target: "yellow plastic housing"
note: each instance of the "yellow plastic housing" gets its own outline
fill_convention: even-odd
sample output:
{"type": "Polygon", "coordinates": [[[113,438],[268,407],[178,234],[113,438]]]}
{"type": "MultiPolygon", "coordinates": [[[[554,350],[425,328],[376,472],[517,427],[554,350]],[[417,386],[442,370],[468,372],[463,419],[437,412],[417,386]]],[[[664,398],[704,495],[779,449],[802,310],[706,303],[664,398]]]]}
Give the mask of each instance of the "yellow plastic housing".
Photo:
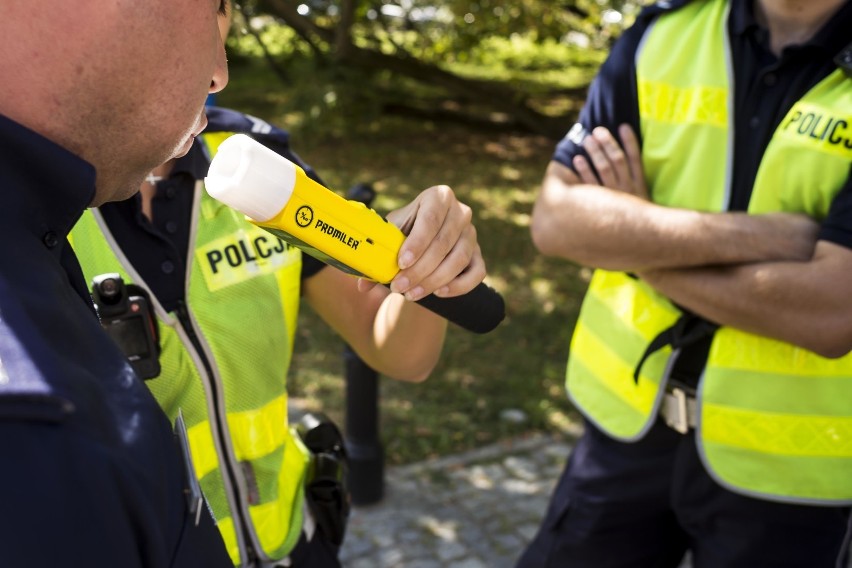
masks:
{"type": "Polygon", "coordinates": [[[284,207],[277,215],[265,221],[258,221],[247,217],[249,221],[318,258],[347,272],[382,283],[389,283],[398,272],[398,252],[406,236],[397,227],[388,222],[373,210],[360,202],[347,200],[308,177],[302,168],[296,166],[296,177],[292,194],[284,207]]]}

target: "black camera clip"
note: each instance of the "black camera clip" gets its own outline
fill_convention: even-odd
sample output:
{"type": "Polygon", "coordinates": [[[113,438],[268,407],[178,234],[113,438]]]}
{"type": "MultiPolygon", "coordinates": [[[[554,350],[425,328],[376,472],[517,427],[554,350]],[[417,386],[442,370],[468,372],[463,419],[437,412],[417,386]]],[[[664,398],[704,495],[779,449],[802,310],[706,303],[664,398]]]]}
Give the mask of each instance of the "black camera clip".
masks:
{"type": "Polygon", "coordinates": [[[160,351],[158,325],[147,291],[142,287],[132,284],[125,284],[119,273],[107,273],[96,276],[92,283],[92,298],[98,312],[102,326],[122,350],[136,372],[143,380],[157,377],[161,371],[159,359],[160,351]]]}

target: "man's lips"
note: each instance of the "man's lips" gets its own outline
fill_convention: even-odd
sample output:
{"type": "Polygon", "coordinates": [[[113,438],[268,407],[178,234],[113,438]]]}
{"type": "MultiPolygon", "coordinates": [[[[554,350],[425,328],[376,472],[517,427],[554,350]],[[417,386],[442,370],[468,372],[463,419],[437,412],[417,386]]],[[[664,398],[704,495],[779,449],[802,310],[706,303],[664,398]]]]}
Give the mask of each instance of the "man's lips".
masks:
{"type": "Polygon", "coordinates": [[[179,156],[185,155],[189,150],[193,144],[195,139],[206,129],[208,123],[206,115],[202,114],[197,126],[194,129],[179,152],[179,156]]]}
{"type": "Polygon", "coordinates": [[[194,139],[201,134],[208,125],[208,121],[206,115],[202,114],[198,127],[194,130],[192,134],[192,138],[194,139]]]}

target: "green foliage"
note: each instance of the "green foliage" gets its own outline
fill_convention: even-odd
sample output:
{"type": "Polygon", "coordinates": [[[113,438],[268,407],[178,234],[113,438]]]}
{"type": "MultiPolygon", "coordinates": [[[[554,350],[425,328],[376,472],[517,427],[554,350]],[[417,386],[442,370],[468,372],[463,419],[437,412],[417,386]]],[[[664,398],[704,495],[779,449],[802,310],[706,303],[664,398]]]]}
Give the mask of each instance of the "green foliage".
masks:
{"type": "Polygon", "coordinates": [[[587,68],[597,68],[605,56],[605,52],[581,47],[549,38],[539,41],[534,34],[523,34],[515,33],[508,37],[490,36],[483,39],[469,54],[469,63],[488,69],[514,70],[524,72],[563,71],[570,66],[578,66],[587,68]]]}
{"type": "Polygon", "coordinates": [[[274,107],[284,114],[290,129],[305,139],[316,137],[340,136],[354,125],[359,128],[376,120],[381,112],[381,100],[370,93],[371,80],[362,72],[325,65],[303,49],[304,45],[293,41],[294,32],[285,26],[265,27],[262,36],[267,49],[278,57],[275,65],[285,77],[271,75],[269,64],[263,60],[263,50],[255,37],[245,34],[229,40],[229,63],[232,77],[240,76],[241,88],[227,90],[223,96],[251,106],[274,107]]]}
{"type": "MultiPolygon", "coordinates": [[[[235,56],[259,58],[264,55],[264,48],[281,69],[305,60],[319,74],[325,66],[337,68],[337,75],[317,78],[322,82],[333,81],[336,93],[337,114],[359,116],[363,106],[372,100],[371,114],[389,101],[394,103],[421,99],[424,83],[427,90],[436,87],[428,75],[409,75],[415,82],[403,80],[406,73],[398,71],[393,75],[384,75],[364,65],[352,65],[345,58],[338,62],[337,40],[346,29],[351,33],[352,43],[359,48],[413,60],[440,68],[465,78],[483,78],[507,83],[517,90],[517,100],[543,92],[580,86],[588,82],[614,39],[633,18],[639,7],[639,0],[514,0],[354,0],[281,0],[276,3],[265,0],[242,0],[238,5],[248,18],[237,17],[238,37],[229,43],[235,56]],[[349,25],[341,17],[350,2],[355,6],[354,17],[349,25]],[[352,95],[357,101],[343,101],[352,95]]],[[[447,91],[444,85],[442,98],[458,98],[461,90],[447,91]]],[[[564,108],[559,105],[540,105],[536,108],[564,108]]],[[[330,117],[336,111],[325,109],[330,117]]]]}
{"type": "MultiPolygon", "coordinates": [[[[341,192],[357,182],[371,182],[379,193],[374,207],[380,211],[391,210],[409,201],[422,189],[440,182],[451,185],[461,200],[471,205],[489,274],[488,282],[505,296],[508,318],[494,332],[479,337],[450,325],[441,362],[429,379],[418,385],[381,378],[381,435],[389,464],[400,464],[472,448],[510,436],[566,430],[578,419],[564,393],[564,369],[568,343],[588,275],[570,263],[542,257],[534,249],[529,234],[530,213],[543,173],[553,149],[553,142],[542,137],[507,134],[487,134],[451,124],[386,117],[359,121],[357,129],[326,136],[307,110],[296,114],[292,103],[304,96],[299,93],[320,83],[312,78],[280,86],[264,66],[242,65],[232,69],[230,86],[220,95],[220,103],[254,114],[294,132],[292,148],[318,171],[330,187],[341,192]],[[506,410],[521,410],[525,419],[518,423],[505,418],[506,410]]],[[[345,404],[341,340],[308,308],[302,310],[290,383],[291,398],[305,407],[324,411],[342,423],[345,404]]]]}
{"type": "MultiPolygon", "coordinates": [[[[292,29],[284,25],[277,24],[270,18],[261,18],[260,21],[256,21],[257,33],[270,55],[286,61],[298,56],[307,57],[310,53],[306,46],[292,29]]],[[[236,56],[242,58],[254,58],[259,59],[264,57],[264,51],[257,39],[254,35],[250,34],[245,26],[239,26],[228,38],[227,46],[230,57],[236,56]]]]}
{"type": "MultiPolygon", "coordinates": [[[[442,62],[468,59],[473,52],[484,48],[483,44],[495,38],[511,38],[517,35],[525,37],[532,43],[573,43],[596,50],[606,49],[635,16],[644,0],[579,0],[556,2],[548,0],[515,0],[509,3],[502,0],[375,0],[357,2],[352,35],[363,45],[378,46],[387,53],[402,49],[425,61],[442,62]]],[[[329,30],[334,30],[340,25],[341,1],[307,0],[299,6],[306,9],[301,14],[306,21],[329,30]]],[[[243,0],[240,4],[252,17],[250,25],[259,29],[287,24],[277,17],[274,6],[261,0],[243,0]]]]}
{"type": "MultiPolygon", "coordinates": [[[[290,28],[280,25],[265,25],[256,31],[268,53],[276,57],[275,66],[287,76],[258,88],[257,96],[277,98],[276,92],[287,88],[286,104],[293,128],[299,130],[302,124],[310,123],[311,127],[300,133],[306,136],[339,136],[374,124],[389,106],[411,106],[427,109],[456,108],[456,97],[437,86],[384,70],[370,70],[348,66],[335,66],[305,47],[290,28]],[[299,89],[288,88],[295,84],[299,89]]],[[[456,54],[440,64],[443,68],[459,76],[483,81],[508,83],[527,95],[531,105],[553,116],[570,115],[577,111],[572,99],[558,91],[587,85],[606,53],[601,50],[592,50],[553,40],[537,41],[534,34],[515,34],[506,38],[496,36],[486,37],[466,55],[456,54]]],[[[229,57],[232,68],[261,72],[269,63],[264,60],[264,49],[253,34],[239,33],[229,40],[229,57]]],[[[416,33],[402,31],[392,41],[387,37],[359,38],[358,42],[377,43],[386,52],[401,44],[409,51],[415,51],[416,33]]],[[[488,111],[479,103],[479,110],[488,111]]]]}

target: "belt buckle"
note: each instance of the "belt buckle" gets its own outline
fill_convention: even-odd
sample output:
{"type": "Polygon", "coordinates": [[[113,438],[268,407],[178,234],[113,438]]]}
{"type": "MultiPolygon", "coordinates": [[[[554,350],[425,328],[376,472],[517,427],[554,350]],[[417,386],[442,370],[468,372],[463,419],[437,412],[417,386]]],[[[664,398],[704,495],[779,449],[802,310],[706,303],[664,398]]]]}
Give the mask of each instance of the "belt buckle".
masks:
{"type": "Polygon", "coordinates": [[[667,425],[676,431],[682,434],[686,434],[689,430],[689,425],[687,403],[687,393],[682,389],[678,387],[673,387],[670,393],[672,396],[674,404],[674,412],[669,411],[664,414],[664,418],[667,425]]]}

